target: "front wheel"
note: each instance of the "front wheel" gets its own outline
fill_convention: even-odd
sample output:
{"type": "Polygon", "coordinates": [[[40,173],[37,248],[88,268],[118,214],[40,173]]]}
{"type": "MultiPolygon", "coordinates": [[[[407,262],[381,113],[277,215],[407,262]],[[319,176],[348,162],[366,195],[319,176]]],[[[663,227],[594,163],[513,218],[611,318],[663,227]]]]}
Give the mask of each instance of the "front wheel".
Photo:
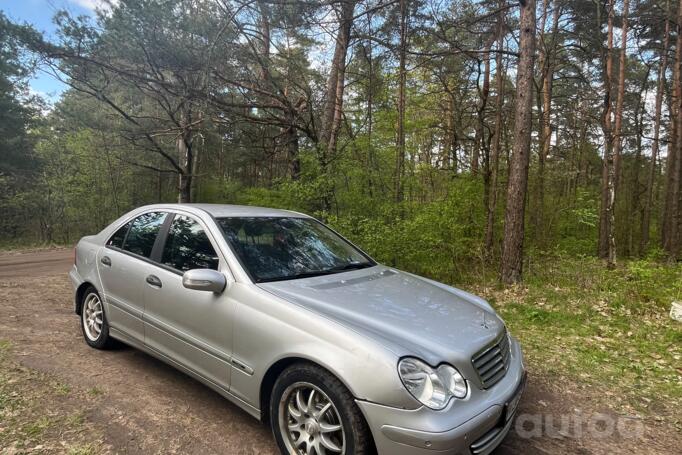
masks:
{"type": "Polygon", "coordinates": [[[114,346],[114,340],[109,337],[109,327],[104,312],[104,307],[101,298],[94,287],[89,287],[83,295],[81,311],[81,327],[86,343],[90,346],[97,349],[106,349],[114,346]]]}
{"type": "Polygon", "coordinates": [[[339,380],[322,368],[308,364],[295,364],[284,371],[274,385],[270,408],[270,422],[277,443],[282,453],[290,455],[366,455],[372,453],[371,436],[366,423],[351,394],[339,380]]]}

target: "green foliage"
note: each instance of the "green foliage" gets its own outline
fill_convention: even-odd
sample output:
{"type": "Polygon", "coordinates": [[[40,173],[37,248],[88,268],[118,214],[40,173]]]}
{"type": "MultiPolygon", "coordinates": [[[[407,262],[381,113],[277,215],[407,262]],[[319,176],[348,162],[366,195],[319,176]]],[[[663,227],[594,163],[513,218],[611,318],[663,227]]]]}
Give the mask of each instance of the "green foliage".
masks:
{"type": "Polygon", "coordinates": [[[246,187],[230,181],[222,183],[213,181],[203,187],[202,196],[206,202],[217,202],[281,208],[309,213],[324,220],[379,261],[413,272],[448,281],[453,281],[472,273],[471,263],[479,263],[483,268],[487,267],[481,250],[484,210],[480,199],[481,183],[479,179],[463,177],[450,181],[445,199],[420,203],[405,203],[397,205],[389,200],[382,201],[380,197],[369,197],[361,192],[342,193],[344,209],[326,213],[316,210],[321,187],[328,184],[321,179],[306,181],[282,181],[271,188],[255,187],[246,187]]]}
{"type": "Polygon", "coordinates": [[[457,179],[451,183],[448,195],[444,200],[424,203],[405,203],[397,206],[389,202],[378,208],[375,216],[361,215],[334,215],[329,218],[330,223],[380,261],[406,270],[444,280],[451,281],[470,271],[472,263],[480,260],[480,246],[482,239],[482,226],[476,221],[483,219],[482,207],[476,196],[480,190],[480,183],[474,179],[457,179]]]}
{"type": "Polygon", "coordinates": [[[653,260],[624,261],[616,270],[607,270],[602,261],[589,257],[576,258],[572,255],[537,256],[526,274],[525,285],[508,289],[482,285],[480,278],[456,284],[487,297],[502,316],[510,329],[522,342],[527,362],[535,375],[549,374],[561,378],[575,378],[597,390],[608,390],[611,395],[606,395],[604,404],[617,409],[636,409],[643,412],[654,412],[662,418],[675,418],[675,411],[682,403],[682,386],[677,369],[682,352],[682,326],[668,316],[671,302],[679,299],[682,291],[682,266],[653,260]],[[662,408],[648,408],[652,400],[656,400],[662,408]]]}
{"type": "Polygon", "coordinates": [[[599,203],[594,193],[582,188],[576,192],[575,197],[557,201],[548,215],[550,219],[549,226],[551,230],[547,237],[555,241],[550,250],[563,255],[593,256],[596,251],[596,240],[599,223],[599,203]]]}
{"type": "Polygon", "coordinates": [[[28,28],[11,23],[0,10],[0,215],[0,244],[12,239],[25,237],[28,232],[20,225],[25,215],[25,205],[30,204],[31,179],[37,174],[40,164],[31,153],[36,140],[30,130],[39,124],[38,110],[41,106],[37,98],[29,94],[26,79],[31,74],[32,66],[20,45],[21,37],[27,33],[28,28]]]}
{"type": "MultiPolygon", "coordinates": [[[[0,79],[20,83],[30,71],[21,41],[71,78],[72,87],[41,122],[32,123],[35,106],[12,91],[0,128],[10,128],[0,161],[1,246],[32,243],[71,243],[84,234],[95,232],[129,209],[148,203],[178,201],[178,175],[193,175],[192,201],[281,207],[308,213],[330,222],[382,262],[451,282],[472,274],[495,276],[501,251],[509,160],[513,142],[515,40],[508,33],[502,43],[501,93],[497,94],[497,62],[490,67],[488,99],[482,100],[485,60],[464,50],[498,46],[491,34],[500,18],[506,31],[516,30],[518,8],[498,13],[494,3],[445,2],[427,6],[418,2],[411,6],[407,80],[405,90],[405,159],[397,166],[397,111],[399,75],[396,59],[396,6],[358,3],[346,71],[342,121],[336,150],[327,151],[321,141],[330,69],[324,60],[332,55],[335,29],[319,22],[320,17],[336,18],[328,4],[261,5],[178,0],[121,0],[96,18],[76,17],[61,11],[54,17],[60,32],[48,43],[34,31],[0,17],[2,52],[0,79]],[[498,188],[492,188],[491,152],[496,128],[498,99],[502,101],[498,188]],[[492,246],[484,252],[489,200],[493,191],[498,195],[492,221],[492,246]],[[178,144],[191,145],[197,163],[184,163],[178,144]],[[402,187],[405,200],[397,202],[396,187],[402,187]],[[270,43],[261,40],[267,27],[270,43]],[[300,161],[300,176],[291,170],[300,161]]],[[[533,135],[524,247],[528,264],[545,254],[575,257],[595,256],[599,222],[602,140],[599,131],[601,76],[592,62],[601,55],[604,35],[593,33],[594,26],[607,20],[600,5],[569,2],[565,7],[566,17],[589,17],[589,24],[562,20],[551,60],[556,64],[553,89],[551,149],[540,180],[538,135],[533,135]]],[[[658,251],[638,251],[643,185],[649,158],[635,138],[634,108],[641,99],[632,87],[649,87],[643,78],[656,72],[650,62],[628,57],[628,92],[625,99],[623,173],[616,204],[618,257],[658,257],[658,251]]],[[[660,198],[655,191],[650,230],[653,245],[659,237],[660,198]]],[[[654,28],[641,38],[660,47],[660,31],[654,28]]],[[[661,11],[647,11],[645,22],[661,19],[661,11]]],[[[654,185],[662,185],[657,171],[654,185]]]]}

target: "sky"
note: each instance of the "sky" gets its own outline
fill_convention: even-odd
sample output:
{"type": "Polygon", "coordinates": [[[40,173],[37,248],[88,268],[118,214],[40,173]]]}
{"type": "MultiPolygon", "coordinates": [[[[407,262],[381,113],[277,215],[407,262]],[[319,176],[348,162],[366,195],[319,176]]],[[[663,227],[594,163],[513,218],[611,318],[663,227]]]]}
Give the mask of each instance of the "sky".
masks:
{"type": "MultiPolygon", "coordinates": [[[[16,22],[32,24],[38,30],[49,36],[53,36],[56,28],[52,21],[54,14],[60,10],[66,10],[75,15],[94,15],[95,9],[103,4],[103,0],[0,0],[0,9],[7,17],[16,22]]],[[[31,91],[54,103],[66,89],[66,86],[53,76],[43,71],[38,71],[30,82],[31,91]]]]}

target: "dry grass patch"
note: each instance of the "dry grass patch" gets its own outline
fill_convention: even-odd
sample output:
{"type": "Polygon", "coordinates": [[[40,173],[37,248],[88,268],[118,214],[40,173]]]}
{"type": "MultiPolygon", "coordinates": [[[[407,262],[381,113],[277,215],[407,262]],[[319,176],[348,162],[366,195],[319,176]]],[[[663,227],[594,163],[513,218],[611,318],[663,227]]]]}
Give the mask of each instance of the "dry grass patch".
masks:
{"type": "Polygon", "coordinates": [[[3,455],[34,454],[46,454],[95,455],[102,452],[95,450],[100,446],[101,434],[87,419],[88,412],[94,404],[93,400],[83,398],[84,394],[74,391],[72,387],[57,380],[50,375],[24,367],[13,358],[11,345],[8,341],[0,340],[0,451],[3,455]]]}

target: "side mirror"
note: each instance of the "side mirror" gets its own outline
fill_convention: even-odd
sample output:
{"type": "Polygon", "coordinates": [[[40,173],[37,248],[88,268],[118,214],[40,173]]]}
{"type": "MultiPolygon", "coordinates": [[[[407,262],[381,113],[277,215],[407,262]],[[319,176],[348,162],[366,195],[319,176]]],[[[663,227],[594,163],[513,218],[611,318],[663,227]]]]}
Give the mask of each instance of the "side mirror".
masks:
{"type": "Polygon", "coordinates": [[[188,289],[204,291],[208,291],[216,293],[222,293],[226,286],[226,277],[221,273],[211,269],[195,269],[193,270],[189,270],[184,273],[182,279],[183,286],[188,289]]]}

